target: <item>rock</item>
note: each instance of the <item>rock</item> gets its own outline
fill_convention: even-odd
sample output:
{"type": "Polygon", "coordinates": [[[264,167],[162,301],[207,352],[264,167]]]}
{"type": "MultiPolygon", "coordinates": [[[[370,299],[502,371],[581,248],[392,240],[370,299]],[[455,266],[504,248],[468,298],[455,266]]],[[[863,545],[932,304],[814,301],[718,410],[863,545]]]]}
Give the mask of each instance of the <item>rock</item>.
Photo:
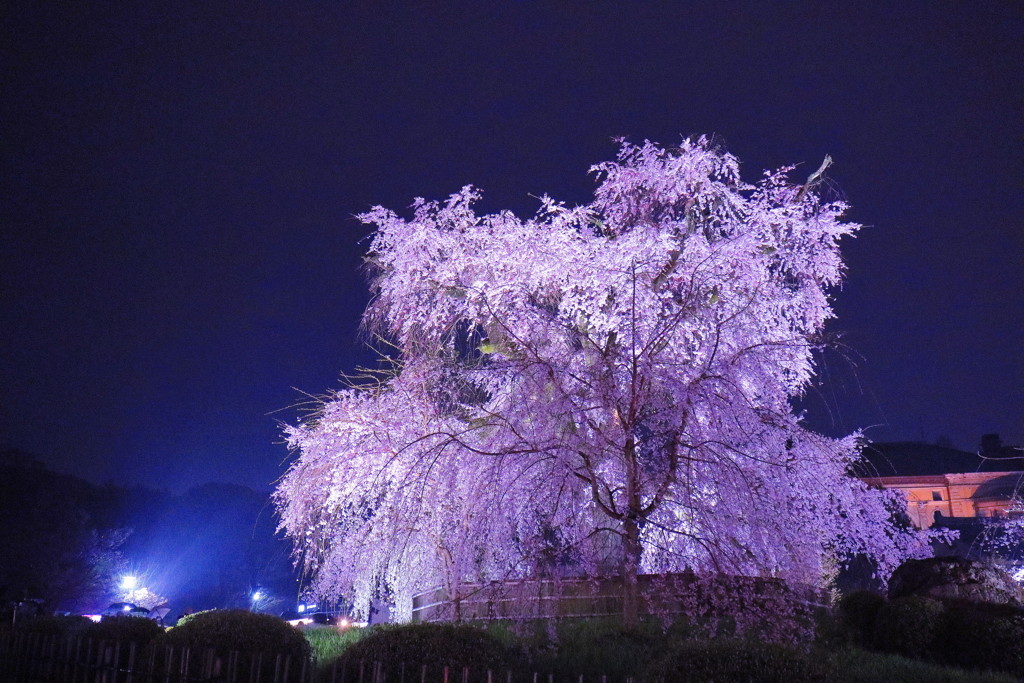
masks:
{"type": "Polygon", "coordinates": [[[889,599],[913,595],[924,596],[939,599],[950,599],[1001,604],[1009,604],[1024,607],[1024,589],[1013,580],[1007,572],[994,565],[953,557],[939,557],[920,560],[908,560],[895,571],[889,582],[889,599]]]}

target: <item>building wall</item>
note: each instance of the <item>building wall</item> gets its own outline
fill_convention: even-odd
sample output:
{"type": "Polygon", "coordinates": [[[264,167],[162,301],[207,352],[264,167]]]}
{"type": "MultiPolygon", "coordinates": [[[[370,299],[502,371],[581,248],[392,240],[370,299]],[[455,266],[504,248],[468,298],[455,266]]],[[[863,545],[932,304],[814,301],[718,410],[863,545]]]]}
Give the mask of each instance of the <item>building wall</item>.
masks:
{"type": "Polygon", "coordinates": [[[869,485],[902,491],[907,501],[907,513],[915,527],[925,529],[934,525],[937,513],[945,517],[981,517],[1004,516],[1008,514],[1016,492],[1024,479],[1024,472],[984,472],[935,475],[863,478],[869,485]]]}

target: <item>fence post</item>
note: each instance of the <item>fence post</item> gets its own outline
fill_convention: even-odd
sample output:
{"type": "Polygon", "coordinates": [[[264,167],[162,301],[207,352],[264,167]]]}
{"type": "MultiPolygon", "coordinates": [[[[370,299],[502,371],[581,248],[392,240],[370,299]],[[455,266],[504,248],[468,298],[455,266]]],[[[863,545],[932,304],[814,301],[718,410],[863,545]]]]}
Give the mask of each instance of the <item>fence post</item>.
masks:
{"type": "Polygon", "coordinates": [[[111,683],[118,683],[120,667],[120,657],[121,641],[114,641],[113,646],[114,650],[112,666],[112,672],[114,674],[110,677],[111,683]]]}
{"type": "Polygon", "coordinates": [[[129,644],[128,659],[126,683],[133,683],[136,670],[135,668],[136,664],[136,657],[137,643],[134,641],[130,641],[129,644]]]}
{"type": "Polygon", "coordinates": [[[72,647],[72,641],[69,638],[62,643],[63,654],[60,660],[60,679],[62,683],[67,683],[67,674],[69,673],[72,647]]]}
{"type": "Polygon", "coordinates": [[[44,668],[45,659],[43,653],[43,637],[41,633],[34,638],[34,658],[35,664],[34,668],[36,675],[41,674],[44,668]]]}
{"type": "Polygon", "coordinates": [[[258,664],[261,664],[261,654],[260,657],[260,661],[258,662],[256,653],[252,653],[250,656],[249,677],[249,683],[252,683],[259,680],[258,664]]]}
{"type": "Polygon", "coordinates": [[[100,644],[97,644],[97,653],[93,655],[93,640],[90,638],[86,638],[86,649],[85,672],[84,680],[88,681],[95,678],[94,671],[98,669],[98,665],[100,654],[98,650],[100,644]]]}
{"type": "Polygon", "coordinates": [[[43,674],[48,681],[52,681],[53,677],[54,661],[56,657],[55,645],[56,635],[43,637],[43,653],[44,659],[43,674]]]}
{"type": "Polygon", "coordinates": [[[148,667],[146,683],[153,683],[154,678],[155,664],[155,655],[156,647],[149,648],[150,652],[148,667]]]}
{"type": "Polygon", "coordinates": [[[80,636],[76,641],[76,646],[72,669],[72,683],[77,683],[79,667],[81,660],[81,653],[82,639],[80,636]]]}
{"type": "Polygon", "coordinates": [[[32,647],[34,636],[34,634],[27,634],[24,640],[25,644],[22,650],[23,654],[20,658],[22,665],[22,671],[30,678],[32,674],[32,647]]]}
{"type": "Polygon", "coordinates": [[[165,683],[170,683],[173,658],[173,646],[168,645],[165,649],[165,658],[163,665],[165,676],[165,683]]]}
{"type": "Polygon", "coordinates": [[[24,659],[26,666],[25,672],[30,677],[34,676],[37,663],[36,660],[36,647],[38,640],[38,634],[29,634],[27,639],[24,659]]]}
{"type": "Polygon", "coordinates": [[[201,667],[201,674],[204,679],[212,678],[213,672],[213,668],[214,648],[207,648],[203,653],[203,659],[201,667]]]}

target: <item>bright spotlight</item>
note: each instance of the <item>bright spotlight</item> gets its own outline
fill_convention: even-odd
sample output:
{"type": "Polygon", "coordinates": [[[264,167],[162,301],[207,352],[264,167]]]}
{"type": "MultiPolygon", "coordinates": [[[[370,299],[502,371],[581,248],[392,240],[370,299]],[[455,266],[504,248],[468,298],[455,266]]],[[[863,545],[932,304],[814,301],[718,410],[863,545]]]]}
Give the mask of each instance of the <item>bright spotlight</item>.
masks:
{"type": "Polygon", "coordinates": [[[258,601],[262,599],[264,597],[261,591],[257,590],[252,594],[252,598],[254,601],[258,601]]]}
{"type": "Polygon", "coordinates": [[[122,577],[121,584],[121,588],[128,591],[133,591],[137,588],[138,584],[138,580],[136,576],[132,575],[126,575],[122,577]]]}

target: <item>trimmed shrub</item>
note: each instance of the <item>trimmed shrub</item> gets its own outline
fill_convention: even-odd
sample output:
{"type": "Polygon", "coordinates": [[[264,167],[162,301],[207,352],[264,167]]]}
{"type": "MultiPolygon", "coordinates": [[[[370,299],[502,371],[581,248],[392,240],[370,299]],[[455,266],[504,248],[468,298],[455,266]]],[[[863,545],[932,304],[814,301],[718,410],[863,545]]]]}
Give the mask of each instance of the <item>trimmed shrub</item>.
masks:
{"type": "Polygon", "coordinates": [[[195,676],[210,675],[225,675],[233,668],[238,680],[248,680],[259,671],[258,680],[282,680],[283,674],[274,671],[279,668],[283,670],[286,661],[289,671],[288,680],[298,681],[310,658],[310,647],[303,634],[278,617],[242,610],[214,610],[191,615],[152,641],[151,646],[160,666],[178,666],[180,652],[190,650],[189,674],[195,676]]]}
{"type": "Polygon", "coordinates": [[[985,603],[949,603],[946,610],[946,617],[940,643],[941,659],[953,665],[978,669],[994,669],[1009,672],[1019,677],[1024,677],[1024,610],[1010,605],[985,603]]]}
{"type": "Polygon", "coordinates": [[[912,596],[889,601],[880,607],[875,620],[872,641],[874,649],[920,659],[934,656],[937,638],[943,628],[943,615],[945,608],[941,602],[926,597],[912,596]]]}
{"type": "Polygon", "coordinates": [[[134,642],[141,645],[145,645],[164,632],[163,628],[154,621],[148,618],[125,616],[114,616],[112,617],[105,617],[98,623],[90,623],[85,627],[84,636],[96,640],[100,640],[124,642],[134,642]]]}
{"type": "Polygon", "coordinates": [[[780,644],[741,640],[724,639],[709,641],[684,641],[675,644],[665,656],[648,670],[647,678],[656,678],[677,683],[705,683],[710,680],[719,683],[747,683],[754,680],[763,683],[789,683],[793,681],[817,682],[834,681],[837,677],[828,662],[780,644]]]}
{"type": "Polygon", "coordinates": [[[840,621],[849,639],[859,645],[865,646],[871,643],[877,619],[879,612],[886,602],[885,598],[877,592],[862,590],[852,592],[842,597],[838,605],[840,621]]]}
{"type": "Polygon", "coordinates": [[[600,676],[605,675],[611,680],[622,680],[634,676],[648,666],[652,659],[664,651],[666,635],[660,623],[645,620],[637,629],[623,630],[621,619],[613,618],[594,619],[568,619],[550,623],[541,621],[529,625],[529,631],[521,641],[526,647],[530,669],[544,674],[553,673],[555,680],[577,680],[580,675],[591,680],[600,680],[600,676]]]}
{"type": "MultiPolygon", "coordinates": [[[[361,664],[368,673],[376,663],[385,668],[385,672],[399,673],[403,664],[416,668],[417,672],[407,674],[418,680],[422,672],[419,667],[426,666],[427,680],[441,680],[443,668],[447,666],[452,671],[470,670],[471,680],[486,680],[486,671],[505,671],[513,668],[516,660],[512,652],[496,638],[482,629],[470,625],[425,623],[401,625],[383,625],[370,629],[366,636],[349,646],[335,662],[339,670],[356,671],[361,664]]],[[[450,680],[462,679],[453,673],[450,680]]]]}
{"type": "Polygon", "coordinates": [[[182,626],[198,617],[203,619],[202,615],[213,613],[219,611],[215,609],[205,610],[182,615],[175,624],[175,627],[182,626]]]}

